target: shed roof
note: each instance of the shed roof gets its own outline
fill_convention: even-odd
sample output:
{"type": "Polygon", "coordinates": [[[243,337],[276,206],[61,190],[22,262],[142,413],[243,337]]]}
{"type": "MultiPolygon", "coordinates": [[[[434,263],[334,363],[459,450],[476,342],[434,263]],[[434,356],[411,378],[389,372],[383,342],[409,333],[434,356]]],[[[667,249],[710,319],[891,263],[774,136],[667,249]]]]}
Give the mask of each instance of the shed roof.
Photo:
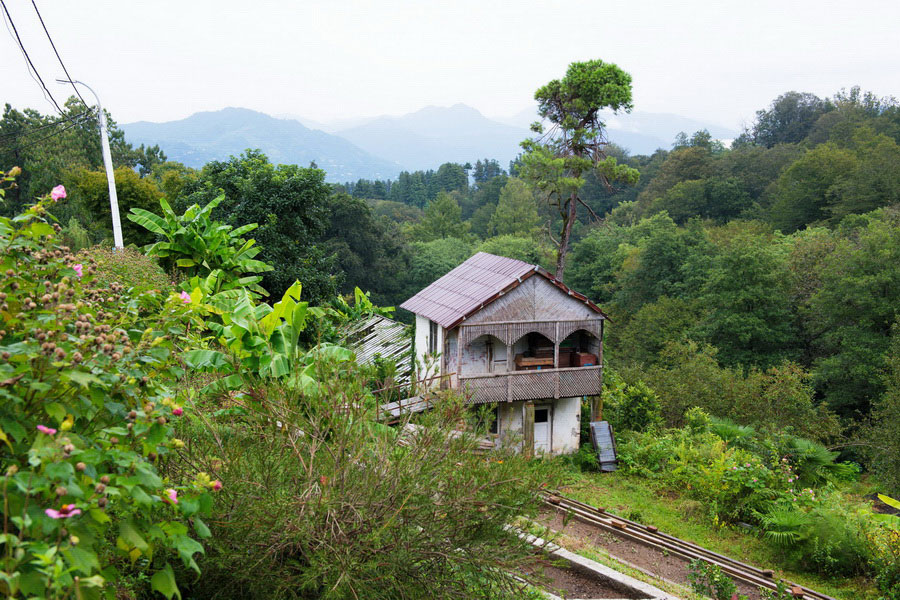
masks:
{"type": "Polygon", "coordinates": [[[519,285],[524,280],[536,274],[543,276],[567,294],[585,303],[602,317],[607,317],[597,306],[583,295],[571,290],[542,267],[514,259],[479,252],[399,306],[437,323],[446,329],[453,328],[472,314],[519,285]]]}
{"type": "Polygon", "coordinates": [[[409,383],[411,374],[411,356],[412,340],[407,327],[403,324],[383,316],[377,315],[372,315],[353,322],[346,326],[343,332],[343,341],[353,349],[360,364],[373,364],[377,355],[397,362],[398,370],[396,378],[397,383],[409,383]]]}

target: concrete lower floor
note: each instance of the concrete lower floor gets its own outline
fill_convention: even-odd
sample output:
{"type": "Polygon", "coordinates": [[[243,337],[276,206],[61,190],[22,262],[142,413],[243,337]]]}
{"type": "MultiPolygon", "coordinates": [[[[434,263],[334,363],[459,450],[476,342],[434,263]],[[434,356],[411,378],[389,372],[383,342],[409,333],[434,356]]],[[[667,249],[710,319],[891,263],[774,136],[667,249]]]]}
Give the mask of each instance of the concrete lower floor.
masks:
{"type": "MultiPolygon", "coordinates": [[[[535,415],[534,434],[534,448],[536,454],[564,454],[575,452],[579,445],[581,409],[581,397],[534,400],[535,415]]],[[[525,406],[525,401],[497,403],[497,419],[496,430],[500,444],[511,445],[521,449],[524,435],[523,429],[525,406]]]]}

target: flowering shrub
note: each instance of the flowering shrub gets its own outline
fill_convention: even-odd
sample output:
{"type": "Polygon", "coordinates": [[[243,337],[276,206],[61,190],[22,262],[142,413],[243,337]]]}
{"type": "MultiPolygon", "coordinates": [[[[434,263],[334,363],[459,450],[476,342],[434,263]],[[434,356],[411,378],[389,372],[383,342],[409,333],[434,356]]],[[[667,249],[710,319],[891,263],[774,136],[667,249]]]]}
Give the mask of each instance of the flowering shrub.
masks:
{"type": "Polygon", "coordinates": [[[100,287],[107,287],[114,283],[121,284],[125,289],[136,288],[134,292],[149,290],[163,291],[171,287],[171,282],[162,269],[153,259],[136,250],[129,248],[124,248],[116,250],[103,246],[96,246],[79,251],[76,256],[76,262],[84,264],[89,263],[96,267],[94,275],[96,284],[100,287]]]}
{"type": "Polygon", "coordinates": [[[193,343],[188,330],[194,316],[173,293],[128,292],[119,283],[99,282],[94,260],[77,261],[66,247],[55,245],[60,226],[48,222],[48,205],[66,194],[61,186],[15,218],[0,218],[0,465],[3,532],[0,536],[0,593],[10,598],[97,598],[120,582],[125,572],[140,568],[149,575],[151,586],[169,598],[178,593],[169,559],[177,554],[186,566],[197,569],[194,556],[204,548],[193,538],[209,535],[201,516],[211,506],[214,483],[198,475],[191,481],[165,481],[156,466],[183,444],[173,437],[172,421],[182,412],[170,385],[182,373],[174,360],[176,349],[193,343]]]}

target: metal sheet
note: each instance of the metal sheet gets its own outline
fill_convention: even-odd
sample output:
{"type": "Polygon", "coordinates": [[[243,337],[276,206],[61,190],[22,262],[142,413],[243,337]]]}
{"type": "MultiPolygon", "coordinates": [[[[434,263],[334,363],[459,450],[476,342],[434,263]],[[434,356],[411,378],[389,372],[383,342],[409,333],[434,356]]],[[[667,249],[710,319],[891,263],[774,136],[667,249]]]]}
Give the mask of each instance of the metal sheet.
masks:
{"type": "Polygon", "coordinates": [[[408,326],[383,316],[377,315],[371,316],[348,324],[343,333],[344,342],[356,353],[357,361],[361,364],[372,364],[376,356],[394,361],[398,366],[396,383],[401,384],[409,383],[412,369],[412,339],[408,326]]]}
{"type": "Polygon", "coordinates": [[[612,471],[616,470],[617,462],[617,455],[614,437],[611,425],[607,421],[590,422],[591,438],[595,451],[597,452],[601,470],[604,471],[612,471]]]}
{"type": "Polygon", "coordinates": [[[513,259],[479,252],[409,299],[402,303],[400,307],[422,316],[448,329],[454,327],[461,321],[487,304],[497,299],[504,292],[515,287],[532,275],[539,274],[567,293],[586,303],[595,311],[605,317],[601,310],[582,295],[571,291],[543,268],[513,259]]]}

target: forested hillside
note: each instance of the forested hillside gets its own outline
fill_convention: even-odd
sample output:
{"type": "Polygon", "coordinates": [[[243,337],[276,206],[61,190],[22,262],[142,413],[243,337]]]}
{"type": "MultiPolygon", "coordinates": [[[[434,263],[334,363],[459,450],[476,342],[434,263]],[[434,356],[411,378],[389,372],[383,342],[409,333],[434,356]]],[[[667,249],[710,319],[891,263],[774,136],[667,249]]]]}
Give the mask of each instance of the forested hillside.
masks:
{"type": "MultiPolygon", "coordinates": [[[[825,99],[792,91],[777,98],[728,149],[704,131],[679,134],[670,150],[632,157],[611,145],[608,154],[641,174],[636,184],[605,185],[590,173],[581,194],[590,210],[578,215],[565,282],[596,300],[614,317],[608,332],[608,362],[615,368],[645,381],[670,400],[669,423],[679,425],[685,398],[720,413],[742,405],[734,419],[792,425],[836,446],[858,442],[859,436],[888,436],[886,427],[897,426],[886,391],[897,387],[888,370],[891,345],[897,345],[897,317],[900,295],[900,104],[855,88],[825,99]],[[774,395],[768,409],[752,400],[762,394],[774,395]]],[[[297,278],[313,302],[360,287],[378,304],[395,305],[480,250],[553,267],[560,216],[539,194],[517,176],[522,165],[475,157],[468,164],[446,163],[435,170],[404,172],[395,180],[360,180],[340,186],[326,185],[322,169],[276,165],[256,150],[195,170],[167,160],[159,148],[133,148],[113,124],[113,152],[122,213],[134,207],[154,210],[165,195],[177,210],[210,200],[223,190],[227,198],[214,215],[233,224],[259,222],[260,258],[276,266],[264,276],[264,286],[276,298],[297,278]]],[[[64,181],[70,197],[55,208],[71,246],[82,247],[110,237],[105,181],[91,117],[72,99],[64,131],[40,144],[28,144],[39,132],[0,146],[0,162],[24,167],[18,188],[9,192],[4,210],[8,215],[51,182],[64,181]]],[[[31,110],[21,112],[7,107],[0,125],[1,140],[58,122],[31,110]]],[[[877,458],[898,449],[881,444],[871,458],[897,486],[897,463],[877,458]]],[[[125,220],[125,243],[141,245],[151,242],[150,233],[125,220]]],[[[862,459],[867,446],[847,446],[847,455],[862,459]]]]}
{"type": "MultiPolygon", "coordinates": [[[[136,532],[116,547],[141,557],[142,534],[157,535],[135,508],[151,502],[142,484],[163,504],[193,518],[198,538],[211,534],[196,514],[207,516],[220,489],[238,526],[214,524],[203,580],[159,563],[150,586],[172,598],[176,579],[202,596],[221,575],[265,598],[292,587],[289,577],[260,580],[246,568],[245,541],[255,535],[253,564],[270,561],[288,577],[298,561],[273,561],[268,532],[322,541],[299,570],[320,590],[338,589],[332,558],[331,504],[322,519],[292,513],[296,458],[270,425],[296,417],[277,408],[257,422],[270,438],[245,431],[249,438],[209,435],[188,418],[177,437],[164,426],[187,411],[152,380],[165,368],[171,381],[183,379],[185,408],[209,392],[248,390],[249,406],[264,407],[267,393],[315,403],[322,421],[300,421],[296,431],[333,431],[335,442],[368,452],[362,438],[381,445],[373,464],[389,464],[411,486],[424,467],[398,458],[392,429],[333,410],[335,396],[346,406],[374,409],[370,389],[382,389],[391,364],[349,368],[353,353],[338,346],[340,324],[377,306],[396,305],[480,250],[519,259],[560,271],[567,284],[598,302],[612,318],[606,330],[605,416],[619,432],[622,474],[703,503],[706,523],[742,523],[782,550],[785,564],[835,579],[870,576],[881,590],[897,590],[896,536],[861,509],[848,520],[849,485],[864,471],[866,490],[900,493],[900,102],[855,89],[825,99],[792,91],[775,99],[728,149],[705,130],[678,134],[670,149],[635,157],[604,141],[595,109],[580,122],[556,114],[561,89],[583,72],[618,80],[622,95],[608,94],[605,106],[630,108],[630,77],[612,64],[574,62],[566,78],[538,89],[541,117],[557,117],[550,134],[524,142],[522,155],[506,165],[489,156],[398,175],[397,179],[328,184],[323,168],[278,164],[255,148],[196,169],[169,160],[159,147],[134,147],[110,120],[116,183],[126,243],[148,252],[110,253],[111,219],[94,113],[72,98],[62,118],[6,106],[0,125],[0,170],[4,170],[3,212],[10,267],[27,263],[37,269],[24,278],[6,270],[10,301],[1,308],[16,337],[35,335],[41,346],[8,345],[5,386],[26,387],[45,403],[24,429],[6,418],[0,441],[13,439],[22,467],[35,435],[56,436],[58,429],[39,423],[46,412],[64,435],[83,414],[60,405],[53,386],[88,387],[63,370],[56,385],[37,380],[24,360],[70,359],[107,390],[147,395],[122,428],[123,404],[104,405],[113,428],[98,433],[111,449],[132,431],[155,431],[164,455],[191,444],[192,460],[203,467],[189,485],[167,489],[156,475],[136,479],[115,467],[115,480],[139,490],[123,501],[136,532]],[[46,340],[69,321],[43,319],[34,299],[65,313],[100,303],[110,308],[96,319],[124,319],[128,333],[46,340]],[[284,511],[259,503],[256,476],[283,472],[284,511]],[[54,304],[67,285],[85,276],[85,302],[54,304]],[[127,376],[106,368],[118,361],[144,361],[127,376]],[[39,237],[59,235],[59,249],[43,251],[39,237]],[[203,370],[223,376],[214,383],[193,376],[203,370]],[[176,363],[167,346],[190,348],[176,363]],[[346,301],[356,286],[371,293],[346,301]],[[271,460],[290,467],[272,471],[271,460]]],[[[436,473],[413,504],[438,510],[430,491],[462,473],[488,481],[504,469],[516,469],[505,494],[526,513],[536,505],[515,499],[575,467],[591,470],[590,446],[558,463],[527,464],[521,456],[486,462],[462,447],[432,462],[436,473]]],[[[491,513],[492,528],[484,529],[483,498],[466,496],[440,540],[452,550],[488,538],[487,550],[516,540],[503,529],[518,509],[491,513]],[[482,532],[456,542],[450,532],[482,532]],[[466,518],[480,527],[456,527],[466,518]]],[[[358,467],[363,456],[346,453],[350,460],[322,473],[303,473],[309,491],[367,474],[346,490],[365,493],[358,506],[394,507],[378,494],[394,494],[393,479],[358,467]]],[[[47,498],[74,498],[76,472],[95,475],[110,467],[86,460],[39,489],[47,498]]],[[[187,570],[204,546],[173,532],[158,543],[178,549],[187,570]]],[[[474,556],[461,567],[475,583],[506,568],[474,556]]],[[[248,414],[229,397],[210,414],[247,423],[248,414]]],[[[466,419],[460,403],[451,412],[425,417],[442,428],[466,419]]],[[[81,513],[68,503],[46,512],[45,524],[81,513]]],[[[79,314],[72,331],[111,331],[79,314]]],[[[396,585],[415,585],[398,559],[396,585]]],[[[182,467],[173,460],[159,463],[176,480],[182,467]]],[[[385,530],[381,507],[372,516],[373,531],[385,530]]],[[[460,494],[490,487],[458,481],[460,494]]],[[[145,461],[157,461],[155,446],[144,447],[145,461]]],[[[65,460],[77,450],[60,437],[65,460]]],[[[350,552],[368,552],[364,534],[350,552]]],[[[443,454],[444,438],[438,433],[431,448],[443,454]]],[[[458,575],[445,572],[448,594],[458,575]]],[[[445,518],[424,513],[429,524],[445,518]]]]}

